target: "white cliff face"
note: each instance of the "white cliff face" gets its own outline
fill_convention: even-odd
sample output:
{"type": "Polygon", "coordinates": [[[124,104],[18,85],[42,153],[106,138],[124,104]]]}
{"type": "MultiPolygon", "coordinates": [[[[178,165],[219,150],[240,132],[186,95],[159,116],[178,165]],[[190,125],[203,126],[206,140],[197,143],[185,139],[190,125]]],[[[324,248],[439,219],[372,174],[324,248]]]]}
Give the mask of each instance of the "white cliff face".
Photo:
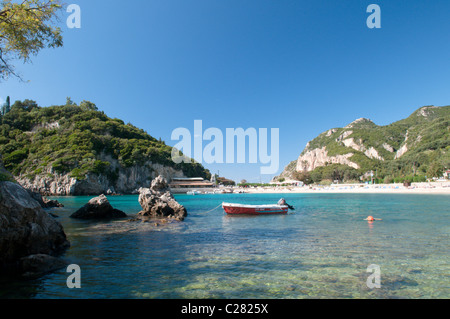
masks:
{"type": "Polygon", "coordinates": [[[425,107],[421,108],[419,112],[418,111],[417,116],[420,116],[427,117],[434,112],[434,110],[438,108],[439,107],[432,106],[428,106],[430,107],[425,107]]]}
{"type": "Polygon", "coordinates": [[[410,133],[408,132],[407,131],[404,144],[401,147],[397,152],[395,158],[396,159],[400,158],[401,157],[408,151],[408,147],[407,143],[409,138],[408,134],[410,133]]]}
{"type": "Polygon", "coordinates": [[[41,124],[35,125],[30,132],[35,133],[39,130],[44,129],[50,130],[55,129],[59,129],[60,127],[60,126],[59,122],[55,121],[56,122],[52,122],[41,124]]]}
{"type": "Polygon", "coordinates": [[[375,148],[371,147],[363,153],[370,158],[379,160],[384,161],[384,158],[379,155],[377,150],[375,148]]]}
{"type": "Polygon", "coordinates": [[[334,164],[340,164],[347,165],[356,169],[359,169],[359,165],[349,160],[350,157],[353,156],[353,153],[342,155],[332,156],[328,156],[328,152],[325,147],[320,149],[316,149],[306,152],[304,155],[300,156],[297,162],[297,171],[312,171],[319,167],[325,166],[329,163],[334,164]]]}
{"type": "Polygon", "coordinates": [[[343,145],[344,145],[357,151],[364,152],[365,155],[370,158],[379,160],[384,161],[384,158],[380,156],[377,150],[373,147],[371,147],[367,149],[363,144],[361,139],[356,142],[355,142],[354,138],[345,138],[349,136],[354,132],[350,131],[346,131],[341,135],[337,141],[341,141],[343,145]]]}
{"type": "Polygon", "coordinates": [[[394,153],[395,151],[393,147],[386,143],[385,143],[381,146],[383,146],[383,148],[389,152],[394,153]]]}
{"type": "Polygon", "coordinates": [[[329,130],[326,134],[327,137],[329,137],[333,134],[337,132],[337,129],[333,129],[329,130]]]}
{"type": "Polygon", "coordinates": [[[336,142],[341,142],[343,141],[352,134],[353,134],[353,131],[346,131],[342,133],[336,140],[336,142]]]}
{"type": "Polygon", "coordinates": [[[361,143],[359,140],[360,144],[356,143],[353,138],[349,138],[342,141],[342,142],[345,146],[353,149],[359,151],[364,151],[365,149],[365,148],[361,143]]]}
{"type": "Polygon", "coordinates": [[[133,166],[128,168],[120,167],[117,160],[108,157],[107,159],[113,172],[118,168],[117,180],[111,181],[106,175],[88,174],[84,180],[79,180],[70,176],[70,173],[66,174],[57,174],[50,168],[48,168],[31,180],[27,177],[23,175],[16,178],[18,183],[25,188],[35,192],[47,195],[67,196],[72,195],[95,195],[117,193],[124,194],[137,193],[139,188],[148,186],[154,178],[161,175],[169,181],[175,177],[185,177],[184,173],[171,167],[164,166],[160,164],[154,164],[150,161],[141,166],[133,166]]]}

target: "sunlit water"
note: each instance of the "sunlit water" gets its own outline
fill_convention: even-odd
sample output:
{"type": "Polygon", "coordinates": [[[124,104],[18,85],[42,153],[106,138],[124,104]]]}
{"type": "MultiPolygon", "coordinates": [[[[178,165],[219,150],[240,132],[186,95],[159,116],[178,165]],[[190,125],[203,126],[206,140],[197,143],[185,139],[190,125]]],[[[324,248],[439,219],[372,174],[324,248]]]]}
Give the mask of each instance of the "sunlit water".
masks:
{"type": "MultiPolygon", "coordinates": [[[[88,197],[75,197],[57,198],[66,208],[52,210],[57,214],[71,243],[71,247],[64,256],[68,262],[81,266],[81,289],[69,289],[65,283],[69,275],[64,269],[31,282],[17,282],[0,285],[0,298],[223,298],[227,299],[268,298],[450,298],[449,240],[450,228],[449,215],[450,195],[407,195],[307,194],[265,195],[235,194],[230,195],[180,195],[176,198],[187,208],[189,215],[184,222],[156,226],[152,223],[116,221],[98,222],[73,220],[68,216],[89,201],[88,197]],[[213,209],[224,201],[253,204],[276,203],[282,195],[297,210],[293,213],[283,216],[227,217],[221,208],[213,209]],[[381,272],[381,289],[368,289],[368,265],[379,265],[381,272]],[[369,215],[384,219],[373,224],[363,220],[369,215]]],[[[140,209],[137,196],[108,197],[113,206],[126,212],[130,217],[136,215],[140,209]]]]}

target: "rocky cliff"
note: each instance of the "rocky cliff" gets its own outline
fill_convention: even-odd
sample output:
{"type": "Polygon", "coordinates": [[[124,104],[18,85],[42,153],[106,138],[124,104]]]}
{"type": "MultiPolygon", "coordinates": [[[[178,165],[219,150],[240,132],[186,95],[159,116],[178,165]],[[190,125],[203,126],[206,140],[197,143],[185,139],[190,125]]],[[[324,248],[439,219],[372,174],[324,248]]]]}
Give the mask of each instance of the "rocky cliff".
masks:
{"type": "Polygon", "coordinates": [[[125,168],[120,166],[117,160],[109,159],[109,162],[117,173],[117,178],[111,179],[106,175],[93,173],[89,173],[82,178],[73,177],[70,173],[61,174],[56,172],[50,167],[32,178],[29,178],[26,174],[22,174],[16,177],[17,182],[27,189],[48,196],[69,196],[88,195],[111,194],[137,194],[140,188],[151,183],[151,180],[160,175],[169,180],[175,177],[185,177],[183,171],[159,164],[155,164],[151,162],[147,162],[142,165],[125,168]]]}
{"type": "Polygon", "coordinates": [[[210,178],[210,172],[197,162],[175,164],[171,158],[172,148],[160,140],[155,139],[143,130],[129,124],[125,124],[122,120],[109,118],[92,103],[82,102],[79,106],[75,104],[47,107],[39,107],[35,102],[27,100],[23,102],[17,102],[12,106],[11,111],[1,118],[0,127],[0,152],[3,156],[5,166],[22,186],[32,191],[47,195],[94,195],[120,193],[122,194],[137,193],[139,188],[149,185],[152,179],[161,175],[170,181],[174,177],[197,177],[210,178]]]}
{"type": "Polygon", "coordinates": [[[411,174],[430,174],[435,173],[439,175],[439,168],[443,170],[450,166],[450,157],[449,153],[450,143],[450,106],[440,107],[429,106],[420,108],[409,117],[386,126],[379,126],[368,119],[362,118],[355,121],[343,128],[334,128],[326,131],[308,143],[302,153],[296,161],[290,163],[280,175],[273,179],[277,180],[281,177],[288,179],[294,179],[294,172],[312,172],[322,167],[326,167],[334,164],[348,167],[358,171],[361,175],[368,171],[376,170],[382,175],[411,174]]]}

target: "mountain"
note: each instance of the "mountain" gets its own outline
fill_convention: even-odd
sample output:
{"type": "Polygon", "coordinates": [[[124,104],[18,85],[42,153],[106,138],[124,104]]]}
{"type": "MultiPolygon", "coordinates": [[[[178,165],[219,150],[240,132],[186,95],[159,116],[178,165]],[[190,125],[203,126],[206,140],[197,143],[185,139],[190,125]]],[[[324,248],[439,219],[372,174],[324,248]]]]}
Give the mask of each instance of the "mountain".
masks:
{"type": "Polygon", "coordinates": [[[28,189],[48,195],[96,195],[104,193],[132,193],[141,187],[148,187],[153,178],[162,175],[169,180],[173,177],[199,177],[210,178],[210,172],[197,162],[175,164],[171,159],[172,147],[156,139],[140,129],[119,119],[109,117],[92,103],[85,100],[78,105],[69,100],[66,105],[46,107],[40,107],[32,100],[18,101],[12,106],[10,111],[2,116],[0,122],[0,150],[5,168],[12,173],[18,183],[28,189]]]}
{"type": "Polygon", "coordinates": [[[306,147],[297,160],[290,163],[284,170],[281,175],[274,178],[275,181],[281,179],[296,179],[309,178],[311,182],[319,182],[325,180],[338,180],[342,181],[359,180],[362,174],[367,180],[372,170],[378,179],[388,182],[397,179],[416,178],[416,180],[423,180],[427,177],[438,177],[442,175],[442,170],[450,168],[450,106],[439,107],[431,106],[426,106],[419,109],[407,118],[385,126],[379,126],[368,119],[362,118],[355,121],[343,128],[334,128],[326,131],[308,143],[306,147]]]}

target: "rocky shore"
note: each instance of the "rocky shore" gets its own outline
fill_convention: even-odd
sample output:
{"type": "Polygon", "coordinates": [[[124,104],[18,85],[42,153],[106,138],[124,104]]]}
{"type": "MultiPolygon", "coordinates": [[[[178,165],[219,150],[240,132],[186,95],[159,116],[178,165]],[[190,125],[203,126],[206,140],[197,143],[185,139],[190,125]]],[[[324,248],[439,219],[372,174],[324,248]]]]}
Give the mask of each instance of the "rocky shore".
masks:
{"type": "Polygon", "coordinates": [[[149,162],[144,165],[125,168],[119,165],[118,161],[106,156],[104,160],[110,163],[112,169],[117,172],[117,176],[113,179],[109,176],[102,174],[97,174],[91,173],[83,178],[79,178],[73,177],[70,173],[66,174],[59,174],[54,172],[52,168],[48,168],[38,175],[31,179],[26,175],[16,176],[15,178],[20,185],[34,193],[38,193],[44,196],[97,196],[103,194],[138,194],[140,188],[144,185],[149,185],[154,178],[161,176],[169,180],[173,177],[185,177],[182,171],[176,170],[174,168],[155,163],[149,162]]]}
{"type": "Polygon", "coordinates": [[[62,226],[42,208],[39,202],[32,198],[27,190],[15,183],[11,182],[0,182],[0,270],[3,275],[8,274],[12,274],[28,278],[34,278],[63,267],[66,263],[60,257],[70,245],[62,226]]]}

